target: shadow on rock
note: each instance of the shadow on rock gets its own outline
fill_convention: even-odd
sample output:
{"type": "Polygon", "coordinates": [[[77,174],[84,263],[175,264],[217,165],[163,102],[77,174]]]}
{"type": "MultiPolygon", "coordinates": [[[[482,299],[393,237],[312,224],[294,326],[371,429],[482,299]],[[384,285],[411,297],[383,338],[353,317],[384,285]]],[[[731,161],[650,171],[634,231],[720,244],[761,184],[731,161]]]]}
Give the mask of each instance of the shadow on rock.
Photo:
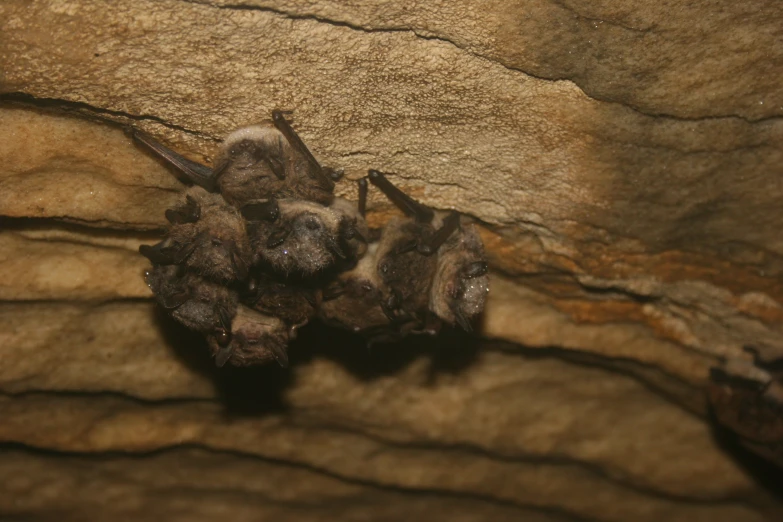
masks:
{"type": "Polygon", "coordinates": [[[219,369],[210,355],[205,339],[199,334],[186,328],[170,318],[164,310],[157,308],[156,319],[167,343],[175,355],[187,365],[192,371],[205,376],[213,381],[220,401],[224,404],[227,416],[253,416],[285,412],[288,408],[283,396],[285,391],[293,382],[293,374],[289,370],[281,368],[276,364],[248,367],[235,367],[227,365],[219,369]]]}
{"type": "Polygon", "coordinates": [[[437,336],[420,335],[407,337],[397,342],[368,344],[361,336],[326,326],[316,321],[299,330],[297,338],[289,346],[289,369],[273,363],[251,367],[215,366],[203,336],[186,328],[170,318],[163,309],[157,308],[156,319],[167,343],[175,355],[193,371],[212,379],[228,416],[253,416],[286,412],[289,407],[285,399],[286,390],[295,384],[297,367],[301,367],[318,358],[325,358],[342,365],[351,373],[365,381],[398,373],[418,358],[427,357],[430,361],[430,382],[443,373],[459,373],[469,367],[477,357],[481,341],[476,337],[447,327],[437,336]]]}
{"type": "Polygon", "coordinates": [[[404,369],[415,360],[424,357],[430,358],[430,379],[442,373],[458,373],[468,368],[477,359],[481,340],[464,332],[445,327],[437,336],[421,335],[412,335],[398,341],[369,343],[363,337],[316,322],[301,330],[298,339],[291,344],[291,354],[292,364],[303,364],[314,358],[325,358],[343,365],[350,373],[365,381],[394,374],[404,369]]]}
{"type": "Polygon", "coordinates": [[[783,502],[783,490],[781,486],[783,482],[783,468],[771,461],[752,451],[744,445],[740,437],[731,430],[719,424],[714,412],[710,409],[709,418],[714,438],[721,448],[733,457],[736,463],[758,482],[772,497],[783,502]]]}

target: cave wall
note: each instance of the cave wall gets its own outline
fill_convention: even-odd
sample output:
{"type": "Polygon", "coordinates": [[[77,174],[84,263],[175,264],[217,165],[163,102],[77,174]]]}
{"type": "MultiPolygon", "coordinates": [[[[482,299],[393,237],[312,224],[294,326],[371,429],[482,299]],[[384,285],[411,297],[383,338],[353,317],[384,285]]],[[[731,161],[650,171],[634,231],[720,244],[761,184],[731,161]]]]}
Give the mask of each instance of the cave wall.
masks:
{"type": "MultiPolygon", "coordinates": [[[[751,357],[741,347],[754,344],[768,361],[782,356],[783,140],[783,10],[777,3],[520,1],[398,2],[173,1],[127,2],[11,0],[0,5],[0,324],[1,512],[43,518],[60,512],[78,521],[92,515],[191,520],[230,517],[425,519],[636,520],[769,520],[778,515],[783,504],[749,465],[727,449],[708,422],[704,391],[710,369],[725,360],[747,370],[751,357]],[[292,348],[292,368],[214,369],[199,341],[158,314],[142,276],[147,263],[136,248],[160,235],[164,215],[184,187],[161,164],[133,146],[120,127],[131,123],[198,161],[210,161],[220,138],[233,128],[266,119],[274,108],[292,109],[296,127],[319,158],[347,172],[337,191],[353,198],[355,181],[371,167],[397,174],[391,179],[428,205],[459,210],[480,222],[492,269],[490,298],[478,337],[453,336],[368,350],[353,337],[315,327],[292,348]]],[[[377,195],[370,201],[374,220],[385,220],[391,211],[377,195]]]]}

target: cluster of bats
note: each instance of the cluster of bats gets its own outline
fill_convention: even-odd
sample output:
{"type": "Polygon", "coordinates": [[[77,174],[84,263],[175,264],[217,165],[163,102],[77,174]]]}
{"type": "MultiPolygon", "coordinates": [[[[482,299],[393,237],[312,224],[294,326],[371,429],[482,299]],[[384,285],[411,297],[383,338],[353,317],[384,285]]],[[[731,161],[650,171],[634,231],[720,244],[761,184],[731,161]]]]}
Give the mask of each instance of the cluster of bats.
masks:
{"type": "MultiPolygon", "coordinates": [[[[280,111],[273,111],[271,122],[237,129],[225,139],[212,168],[187,159],[134,128],[129,130],[133,138],[183,174],[194,186],[185,192],[183,202],[165,213],[170,225],[164,239],[154,246],[142,245],[139,251],[154,264],[145,277],[159,304],[177,321],[205,336],[217,365],[247,366],[275,360],[284,367],[288,364],[288,344],[298,329],[314,318],[363,335],[371,342],[396,340],[413,333],[435,334],[444,323],[471,331],[471,321],[483,311],[489,284],[483,244],[473,225],[463,223],[458,213],[435,211],[405,194],[376,169],[358,181],[358,202],[336,197],[333,189],[343,173],[320,165],[280,111]],[[368,226],[365,215],[369,184],[376,186],[405,216],[391,219],[380,230],[368,226]]],[[[767,379],[739,378],[719,368],[713,369],[707,394],[718,421],[736,434],[749,449],[783,465],[783,361],[765,363],[756,357],[756,367],[767,379]]]]}
{"type": "Polygon", "coordinates": [[[217,365],[247,366],[275,360],[284,367],[288,365],[288,344],[298,329],[314,318],[364,335],[372,342],[398,339],[412,333],[436,333],[444,322],[470,331],[472,321],[484,308],[489,283],[483,244],[473,225],[463,224],[458,213],[435,211],[405,194],[375,169],[358,181],[358,202],[334,196],[334,186],[343,173],[320,165],[281,111],[273,111],[272,122],[241,128],[227,136],[211,168],[183,157],[135,129],[129,130],[133,138],[179,171],[194,185],[185,192],[183,202],[165,212],[170,225],[161,243],[141,246],[139,251],[153,263],[145,278],[160,305],[177,321],[205,336],[217,365]],[[405,216],[391,219],[380,229],[370,228],[365,219],[368,182],[378,188],[405,216]]]}

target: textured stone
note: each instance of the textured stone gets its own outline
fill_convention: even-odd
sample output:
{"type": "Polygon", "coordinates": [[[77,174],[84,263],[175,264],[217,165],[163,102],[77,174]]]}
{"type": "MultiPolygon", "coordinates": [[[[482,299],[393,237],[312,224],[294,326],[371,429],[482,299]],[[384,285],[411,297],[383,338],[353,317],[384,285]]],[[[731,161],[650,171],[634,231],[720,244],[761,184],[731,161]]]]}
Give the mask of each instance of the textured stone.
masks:
{"type": "MultiPolygon", "coordinates": [[[[765,480],[748,459],[736,462],[706,423],[703,387],[710,368],[726,358],[730,369],[754,374],[743,345],[756,344],[764,361],[783,357],[783,184],[783,100],[778,85],[783,66],[779,34],[783,13],[774,3],[691,2],[687,7],[658,2],[432,2],[239,0],[131,2],[111,8],[96,0],[10,0],[0,6],[0,326],[0,440],[7,442],[0,463],[0,514],[33,518],[99,519],[329,519],[580,520],[780,520],[782,504],[761,485],[779,487],[779,475],[765,480]],[[165,167],[134,146],[119,126],[136,125],[198,162],[210,162],[218,140],[234,127],[268,118],[273,108],[294,109],[295,126],[319,159],[357,179],[371,167],[391,172],[393,181],[429,205],[463,211],[479,220],[494,275],[480,334],[495,341],[453,336],[367,349],[356,338],[312,325],[292,347],[290,372],[273,367],[236,371],[214,369],[202,342],[156,313],[142,278],[147,262],[135,252],[141,243],[153,243],[183,185],[165,167]]],[[[394,211],[372,190],[370,220],[379,225],[394,211]]],[[[342,182],[339,192],[353,198],[354,184],[342,182]]]]}
{"type": "Polygon", "coordinates": [[[105,303],[67,303],[63,302],[7,303],[0,305],[0,343],[3,361],[0,365],[0,389],[10,394],[39,390],[82,392],[116,392],[147,399],[214,397],[215,392],[212,380],[203,370],[207,364],[204,341],[164,319],[151,302],[121,302],[105,303]]]}
{"type": "Polygon", "coordinates": [[[119,237],[119,245],[103,244],[90,244],[93,236],[89,234],[69,233],[56,230],[7,230],[0,232],[0,242],[4,247],[0,255],[0,300],[105,299],[128,297],[148,297],[149,293],[142,276],[149,263],[137,253],[140,241],[119,237]]]}
{"type": "Polygon", "coordinates": [[[405,520],[424,521],[446,519],[461,522],[491,520],[543,522],[567,522],[575,519],[556,510],[538,510],[475,498],[463,498],[436,491],[415,494],[373,484],[345,481],[313,469],[292,464],[204,450],[173,450],[162,453],[139,457],[96,458],[89,456],[73,456],[54,459],[21,451],[6,451],[0,454],[0,513],[15,515],[26,520],[44,520],[49,517],[67,521],[102,520],[135,520],[206,521],[229,518],[236,521],[279,520],[367,520],[392,521],[405,520]]]}
{"type": "MultiPolygon", "coordinates": [[[[520,258],[539,276],[546,275],[594,300],[636,301],[627,307],[649,324],[653,332],[714,356],[744,357],[738,347],[763,341],[782,353],[780,299],[783,244],[771,231],[783,227],[779,206],[783,127],[776,117],[756,122],[727,117],[696,120],[648,116],[620,106],[591,100],[572,83],[545,81],[471,54],[447,42],[393,30],[365,31],[319,19],[291,17],[271,9],[237,9],[178,2],[135,3],[135,16],[105,11],[100,3],[49,4],[6,3],[3,45],[9,57],[0,87],[4,92],[21,91],[43,98],[83,103],[82,110],[145,128],[198,159],[214,154],[214,141],[233,127],[266,118],[273,107],[294,108],[301,132],[326,163],[343,166],[353,178],[370,166],[398,172],[403,185],[429,204],[460,209],[491,223],[514,227],[501,235],[515,247],[514,256],[504,255],[503,269],[520,258]],[[52,26],[52,36],[25,31],[24,16],[52,26]],[[717,296],[729,304],[726,310],[704,309],[717,296]],[[80,51],[63,54],[72,42],[80,51]]],[[[569,314],[581,321],[594,306],[570,303],[569,314]]]]}
{"type": "Polygon", "coordinates": [[[162,211],[176,201],[182,186],[154,160],[135,151],[130,140],[119,130],[70,117],[9,108],[0,112],[0,157],[4,159],[0,174],[0,208],[4,216],[40,218],[62,218],[96,226],[150,228],[161,227],[164,223],[162,211]]]}
{"type": "Polygon", "coordinates": [[[415,359],[392,375],[368,380],[352,374],[338,363],[318,357],[308,364],[297,364],[293,380],[298,384],[285,392],[286,412],[276,413],[257,403],[257,415],[227,413],[219,403],[183,401],[159,404],[141,403],[120,398],[55,397],[47,393],[0,399],[0,414],[6,421],[0,427],[0,440],[50,450],[81,453],[156,452],[183,444],[289,462],[348,480],[410,490],[434,490],[541,508],[556,508],[593,520],[763,520],[763,498],[753,491],[752,483],[719,449],[702,421],[657,398],[633,379],[551,359],[529,359],[513,355],[488,352],[478,357],[466,374],[431,374],[427,359],[415,359]]]}
{"type": "Polygon", "coordinates": [[[684,6],[678,3],[645,1],[628,4],[566,0],[509,1],[501,0],[477,3],[471,0],[436,3],[411,0],[369,2],[365,1],[281,0],[196,0],[202,4],[222,7],[253,6],[293,18],[310,18],[326,23],[344,24],[363,31],[411,31],[422,37],[445,41],[465,51],[537,77],[571,80],[592,97],[625,104],[647,113],[688,118],[731,116],[758,119],[783,115],[783,100],[776,79],[783,67],[779,28],[783,12],[774,0],[747,3],[697,1],[684,6]]]}

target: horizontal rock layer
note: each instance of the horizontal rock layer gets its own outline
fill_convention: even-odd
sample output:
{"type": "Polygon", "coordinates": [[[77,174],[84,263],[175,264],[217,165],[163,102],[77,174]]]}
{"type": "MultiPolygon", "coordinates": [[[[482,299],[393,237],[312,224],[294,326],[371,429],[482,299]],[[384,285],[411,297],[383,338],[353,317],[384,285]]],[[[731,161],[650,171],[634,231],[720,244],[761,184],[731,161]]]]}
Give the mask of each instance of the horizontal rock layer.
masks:
{"type": "MultiPolygon", "coordinates": [[[[109,11],[101,1],[11,1],[0,7],[0,248],[0,513],[11,517],[146,520],[279,519],[630,520],[760,521],[781,519],[781,501],[768,491],[781,479],[737,449],[708,423],[703,389],[710,369],[724,359],[747,366],[746,344],[758,345],[766,361],[783,356],[783,253],[782,230],[783,104],[776,81],[783,69],[777,35],[783,16],[775,6],[698,3],[687,6],[562,2],[421,4],[414,2],[161,1],[124,3],[109,11]],[[434,342],[419,339],[368,350],[357,338],[314,325],[292,347],[292,369],[216,370],[201,341],[156,311],[142,277],[147,264],[136,248],[155,241],[183,187],[164,166],[133,146],[121,126],[136,125],[197,161],[210,162],[218,140],[234,127],[268,118],[273,108],[294,109],[294,123],[318,158],[356,180],[371,167],[391,172],[393,181],[427,204],[463,211],[480,221],[492,271],[490,298],[478,338],[447,334],[434,342]]],[[[394,213],[373,190],[370,218],[379,224],[394,213]]],[[[337,190],[352,198],[356,187],[347,180],[337,190]]]]}

